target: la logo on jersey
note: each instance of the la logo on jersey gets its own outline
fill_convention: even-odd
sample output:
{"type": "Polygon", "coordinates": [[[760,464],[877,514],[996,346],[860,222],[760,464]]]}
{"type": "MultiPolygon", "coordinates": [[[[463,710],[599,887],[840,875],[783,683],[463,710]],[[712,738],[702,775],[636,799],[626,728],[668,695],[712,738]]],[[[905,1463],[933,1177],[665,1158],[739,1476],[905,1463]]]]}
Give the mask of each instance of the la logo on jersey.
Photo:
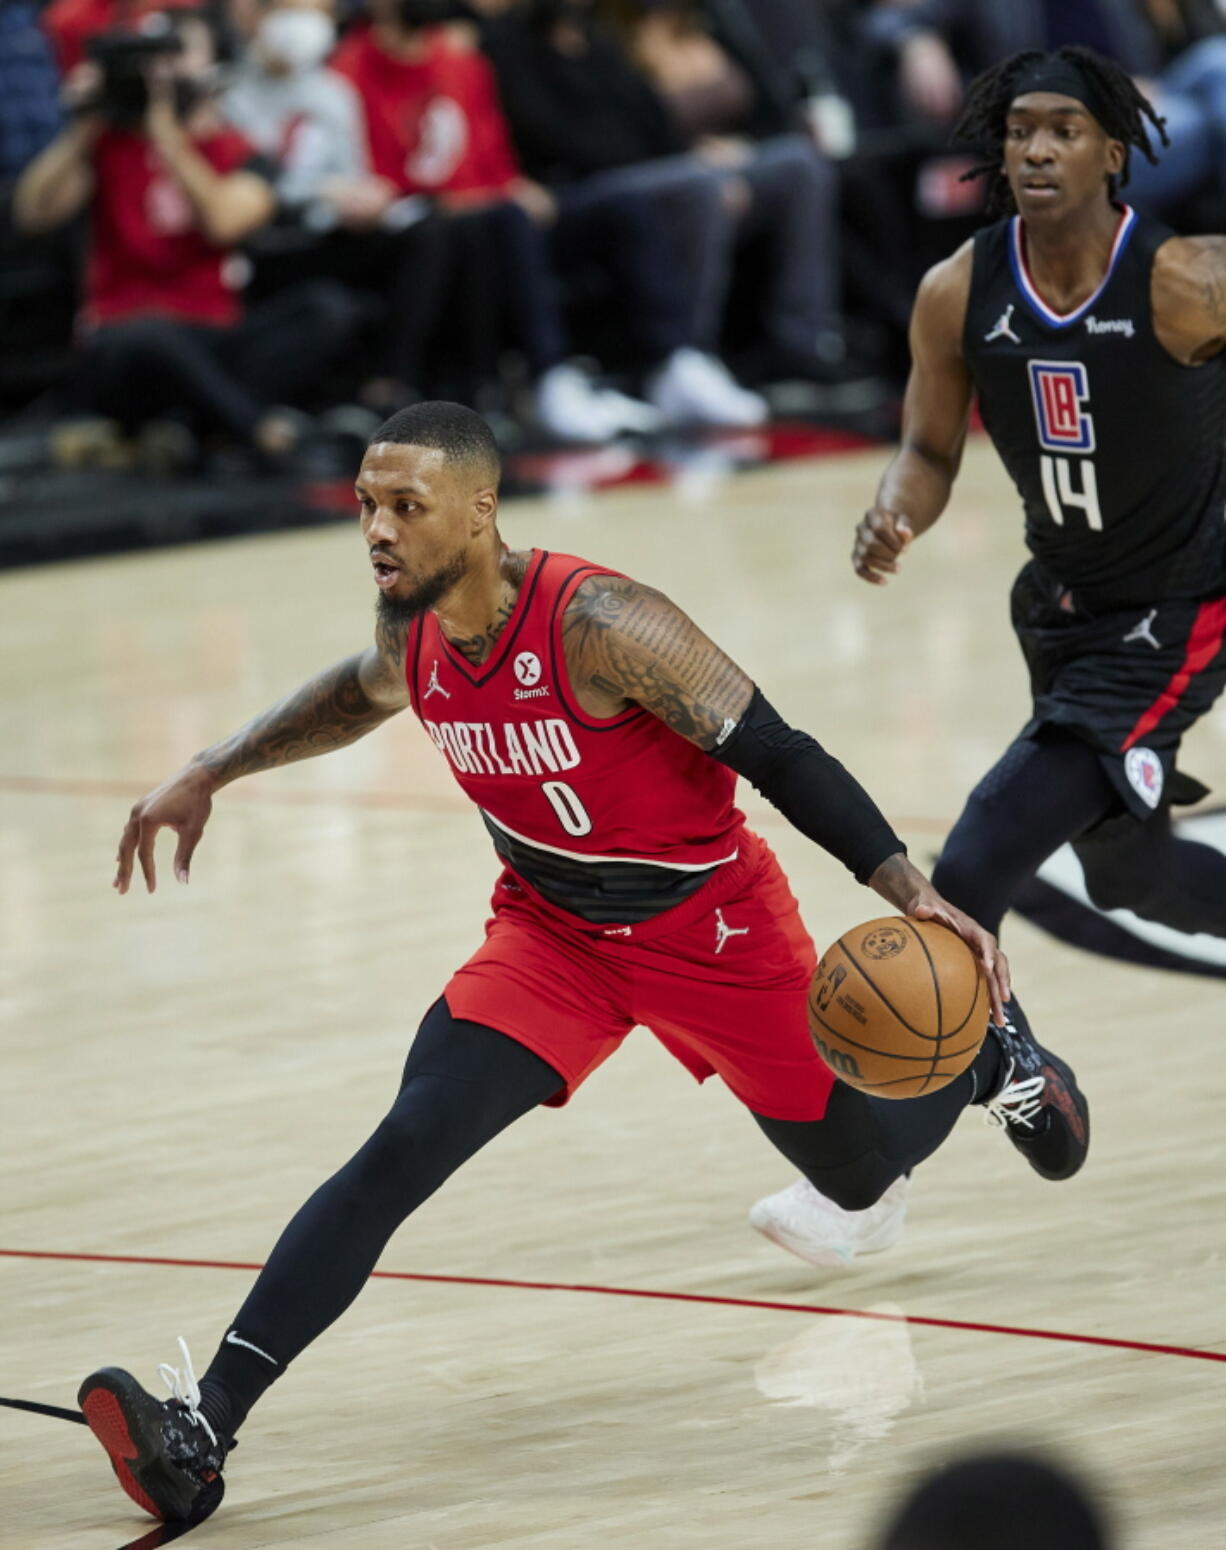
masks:
{"type": "Polygon", "coordinates": [[[1096,449],[1093,419],[1086,407],[1089,399],[1088,375],[1085,366],[1077,362],[1068,363],[1033,360],[1029,362],[1029,373],[1040,444],[1047,451],[1091,453],[1096,449]]]}
{"type": "Polygon", "coordinates": [[[1104,527],[1098,496],[1095,464],[1091,456],[1096,447],[1094,422],[1088,406],[1090,395],[1087,369],[1081,362],[1028,361],[1028,372],[1039,443],[1044,452],[1040,457],[1040,475],[1045,502],[1055,525],[1064,527],[1068,510],[1081,510],[1090,529],[1099,532],[1104,527]]]}

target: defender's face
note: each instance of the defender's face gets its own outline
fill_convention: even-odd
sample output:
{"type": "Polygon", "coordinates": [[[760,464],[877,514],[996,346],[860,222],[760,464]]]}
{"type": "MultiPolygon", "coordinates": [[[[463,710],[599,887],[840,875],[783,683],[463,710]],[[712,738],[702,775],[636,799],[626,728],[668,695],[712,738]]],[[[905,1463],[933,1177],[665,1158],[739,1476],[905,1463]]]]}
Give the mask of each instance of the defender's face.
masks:
{"type": "Polygon", "coordinates": [[[1007,113],[1004,146],[1004,169],[1020,215],[1027,221],[1063,218],[1107,195],[1107,178],[1121,172],[1125,149],[1119,141],[1109,139],[1092,114],[1076,99],[1055,93],[1033,92],[1015,98],[1007,113]]]}
{"type": "Polygon", "coordinates": [[[472,474],[448,465],[442,450],[394,443],[378,443],[368,448],[355,484],[362,533],[369,549],[375,582],[383,597],[404,609],[427,608],[464,576],[475,539],[488,525],[491,492],[474,491],[472,474]]]}

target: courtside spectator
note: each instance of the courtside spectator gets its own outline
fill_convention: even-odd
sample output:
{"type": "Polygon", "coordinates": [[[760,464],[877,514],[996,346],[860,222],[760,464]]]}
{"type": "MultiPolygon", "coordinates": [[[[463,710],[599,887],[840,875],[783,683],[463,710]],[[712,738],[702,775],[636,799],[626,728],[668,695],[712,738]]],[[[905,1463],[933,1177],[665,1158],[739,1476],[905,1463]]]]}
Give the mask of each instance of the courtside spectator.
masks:
{"type": "Polygon", "coordinates": [[[0,0],[0,186],[16,175],[60,131],[62,118],[59,102],[59,75],[49,42],[39,25],[39,7],[31,0],[0,0]]]}
{"type": "Polygon", "coordinates": [[[571,354],[547,232],[555,217],[555,203],[547,190],[522,174],[507,131],[492,70],[474,45],[472,29],[447,23],[453,8],[443,0],[372,0],[370,21],[357,24],[345,37],[332,63],[355,84],[362,100],[373,169],[405,195],[429,197],[453,227],[453,271],[464,280],[458,308],[464,313],[477,305],[473,292],[499,286],[514,339],[524,355],[533,382],[535,415],[546,430],[564,439],[599,443],[621,432],[656,428],[660,417],[648,406],[594,383],[567,358],[571,354]]]}
{"type": "Polygon", "coordinates": [[[405,195],[394,181],[371,168],[362,100],[351,80],[327,66],[338,36],[331,0],[273,0],[259,7],[253,37],[243,50],[220,106],[225,118],[276,165],[277,227],[254,247],[255,287],[266,295],[308,276],[333,278],[367,297],[380,326],[368,331],[361,357],[366,369],[360,395],[368,409],[385,415],[420,396],[426,346],[436,328],[444,297],[447,257],[440,219],[421,195],[405,195]]]}
{"type": "Polygon", "coordinates": [[[271,182],[245,138],[222,123],[215,108],[215,43],[204,17],[181,11],[166,23],[166,41],[179,51],[162,54],[145,68],[143,102],[102,97],[79,115],[26,169],[15,188],[13,214],[19,231],[47,232],[88,207],[90,230],[80,325],[85,393],[94,409],[121,422],[129,431],[168,414],[183,413],[196,431],[226,431],[268,456],[286,453],[296,443],[300,421],[279,406],[319,379],[349,340],[356,310],[344,291],[322,282],[289,290],[242,315],[235,274],[235,246],[271,218],[276,201],[271,182]]]}
{"type": "Polygon", "coordinates": [[[640,160],[645,146],[662,158],[683,147],[658,96],[640,79],[611,37],[593,34],[574,5],[548,3],[488,5],[484,44],[494,65],[517,149],[531,173],[548,186],[558,210],[553,239],[560,264],[569,271],[589,264],[603,251],[606,269],[622,292],[634,328],[647,395],[668,420],[752,428],[767,418],[765,400],[741,388],[715,353],[702,306],[696,303],[687,236],[703,218],[690,219],[690,207],[724,197],[715,180],[678,179],[662,197],[657,188],[638,189],[624,173],[625,163],[640,160]]]}
{"type": "Polygon", "coordinates": [[[803,145],[783,202],[758,198],[745,172],[754,150],[721,143],[691,151],[686,134],[659,91],[638,70],[619,41],[585,3],[523,0],[487,25],[484,44],[496,68],[514,138],[527,169],[547,183],[562,203],[629,195],[652,203],[690,297],[689,340],[695,348],[650,384],[649,397],[667,413],[692,389],[691,375],[731,382],[718,356],[738,240],[761,219],[770,227],[772,273],[762,300],[760,331],[771,352],[803,357],[806,368],[819,373],[818,336],[824,325],[837,337],[838,313],[830,314],[820,299],[837,285],[836,190],[833,176],[811,147],[803,145]]]}
{"type": "Polygon", "coordinates": [[[687,146],[707,162],[734,174],[746,197],[735,223],[727,221],[704,243],[708,288],[712,296],[727,292],[738,240],[757,233],[770,245],[766,284],[761,300],[762,357],[757,368],[763,377],[794,376],[837,381],[846,359],[841,300],[841,257],[839,245],[839,180],[833,163],[818,151],[810,134],[800,130],[799,91],[789,97],[747,15],[730,16],[746,54],[741,60],[714,33],[696,0],[622,0],[620,6],[632,56],[662,97],[687,146]]]}

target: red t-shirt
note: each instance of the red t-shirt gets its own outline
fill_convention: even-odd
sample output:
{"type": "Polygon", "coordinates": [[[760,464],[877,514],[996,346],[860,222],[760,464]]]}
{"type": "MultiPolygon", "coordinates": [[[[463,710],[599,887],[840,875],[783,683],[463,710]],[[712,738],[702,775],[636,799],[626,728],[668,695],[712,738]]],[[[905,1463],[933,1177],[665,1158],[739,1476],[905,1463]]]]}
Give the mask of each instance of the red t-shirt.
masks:
{"type": "Polygon", "coordinates": [[[396,58],[381,49],[368,24],[349,31],[330,63],[332,67],[352,80],[362,97],[373,169],[407,193],[502,193],[520,176],[491,66],[478,51],[459,45],[445,28],[430,33],[423,58],[411,62],[396,58]]]}
{"type": "Polygon", "coordinates": [[[536,850],[582,861],[636,861],[685,872],[705,870],[736,859],[745,821],[734,803],[735,774],[638,705],[610,718],[597,721],[579,707],[566,668],[561,619],[578,586],[588,577],[611,573],[576,557],[535,550],[511,616],[490,658],[476,668],[453,648],[429,610],[409,628],[405,670],[413,708],[463,790],[498,828],[536,850]]]}
{"type": "MultiPolygon", "coordinates": [[[[87,327],[135,315],[159,313],[198,323],[221,325],[233,324],[240,312],[239,298],[229,276],[233,251],[213,245],[200,228],[191,201],[143,133],[105,129],[94,144],[93,162],[96,184],[91,207],[91,237],[87,264],[82,322],[87,327]]],[[[195,149],[220,174],[227,174],[246,164],[256,153],[239,132],[226,128],[191,141],[195,149]]]]}

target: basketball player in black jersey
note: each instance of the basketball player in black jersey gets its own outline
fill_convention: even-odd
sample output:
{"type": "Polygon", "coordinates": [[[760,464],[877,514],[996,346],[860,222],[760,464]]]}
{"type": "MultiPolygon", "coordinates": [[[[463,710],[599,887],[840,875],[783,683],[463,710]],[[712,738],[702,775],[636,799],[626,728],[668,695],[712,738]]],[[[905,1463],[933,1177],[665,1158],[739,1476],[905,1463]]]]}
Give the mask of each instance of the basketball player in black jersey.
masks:
{"type": "MultiPolygon", "coordinates": [[[[915,303],[901,445],[856,533],[853,560],[858,576],[879,585],[897,572],[908,546],[940,518],[957,473],[975,393],[986,428],[1021,494],[1031,555],[1012,589],[1012,618],[1030,671],[1034,700],[1032,718],[971,795],[945,846],[932,880],[942,893],[995,933],[1019,886],[1062,844],[1073,842],[1092,901],[1185,931],[1226,935],[1226,857],[1171,834],[1170,805],[1197,800],[1206,789],[1175,768],[1182,733],[1208,710],[1226,683],[1226,237],[1181,238],[1131,211],[1122,198],[1132,152],[1156,158],[1149,130],[1165,139],[1162,122],[1122,69],[1084,48],[1014,56],[973,83],[956,137],[983,150],[999,220],[925,275],[915,303]]],[[[803,1181],[755,1205],[753,1225],[805,1258],[829,1236],[829,1206],[803,1181]]]]}

